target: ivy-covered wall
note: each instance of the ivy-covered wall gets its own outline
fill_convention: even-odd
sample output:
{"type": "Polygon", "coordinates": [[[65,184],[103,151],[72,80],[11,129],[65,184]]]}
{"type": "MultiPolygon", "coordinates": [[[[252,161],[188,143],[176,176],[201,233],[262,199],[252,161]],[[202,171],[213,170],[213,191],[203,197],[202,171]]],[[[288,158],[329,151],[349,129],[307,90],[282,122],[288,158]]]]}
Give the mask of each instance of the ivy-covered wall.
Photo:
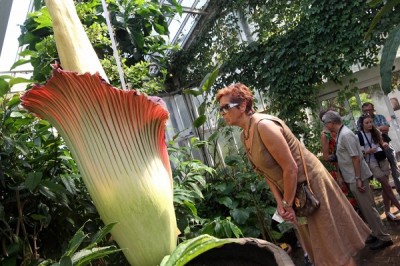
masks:
{"type": "Polygon", "coordinates": [[[175,86],[188,87],[200,83],[201,78],[215,66],[217,62],[223,63],[221,69],[222,74],[215,84],[214,89],[236,82],[242,82],[254,89],[261,90],[267,98],[268,111],[282,117],[296,133],[303,133],[307,136],[309,127],[302,122],[306,120],[305,107],[316,110],[317,104],[316,96],[323,83],[328,80],[340,83],[342,78],[351,72],[351,65],[358,64],[368,67],[378,63],[378,54],[389,25],[399,23],[400,19],[398,7],[381,19],[369,39],[363,38],[373,18],[380,6],[372,8],[363,0],[346,1],[336,0],[276,1],[255,1],[235,0],[225,4],[226,1],[221,1],[213,7],[218,9],[216,17],[211,17],[188,49],[175,54],[170,69],[175,78],[175,86]],[[239,19],[241,13],[247,18],[254,41],[239,42],[239,19]]]}

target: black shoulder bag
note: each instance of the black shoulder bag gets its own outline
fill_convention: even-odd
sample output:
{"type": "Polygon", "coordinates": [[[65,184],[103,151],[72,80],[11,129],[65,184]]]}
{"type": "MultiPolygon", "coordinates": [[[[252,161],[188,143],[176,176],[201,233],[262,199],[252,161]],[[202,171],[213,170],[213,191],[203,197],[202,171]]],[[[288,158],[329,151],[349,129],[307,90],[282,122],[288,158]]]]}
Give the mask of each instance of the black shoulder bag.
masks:
{"type": "Polygon", "coordinates": [[[310,185],[307,168],[300,143],[299,144],[300,153],[306,177],[307,180],[297,185],[293,208],[297,217],[307,217],[314,213],[320,207],[320,203],[313,192],[310,185]]]}
{"type": "MultiPolygon", "coordinates": [[[[384,150],[383,151],[383,146],[382,148],[380,144],[379,146],[380,146],[382,150],[380,151],[375,152],[374,155],[375,159],[379,162],[385,160],[386,158],[386,154],[384,150]]],[[[364,135],[364,136],[368,143],[371,149],[372,148],[372,144],[371,146],[372,139],[372,135],[371,138],[371,143],[370,140],[367,137],[364,131],[362,131],[364,135]]]]}

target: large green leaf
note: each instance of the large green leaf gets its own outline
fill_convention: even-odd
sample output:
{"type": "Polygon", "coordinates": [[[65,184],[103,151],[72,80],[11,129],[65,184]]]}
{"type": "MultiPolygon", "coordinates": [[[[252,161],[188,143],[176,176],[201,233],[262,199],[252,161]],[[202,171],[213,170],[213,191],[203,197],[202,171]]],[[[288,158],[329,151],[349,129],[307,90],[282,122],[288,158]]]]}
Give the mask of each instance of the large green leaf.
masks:
{"type": "Polygon", "coordinates": [[[191,211],[192,215],[196,216],[198,215],[197,213],[197,209],[196,207],[192,202],[188,201],[184,201],[183,204],[191,211]]]}
{"type": "Polygon", "coordinates": [[[13,97],[7,104],[8,107],[11,108],[14,106],[18,105],[20,103],[20,99],[19,95],[15,94],[13,97]]]}
{"type": "Polygon", "coordinates": [[[204,115],[200,115],[193,123],[193,126],[197,128],[199,128],[201,126],[207,121],[207,117],[203,114],[204,115]]]}
{"type": "Polygon", "coordinates": [[[42,179],[42,172],[38,172],[34,173],[29,173],[26,179],[25,184],[26,186],[31,192],[35,190],[40,183],[42,179]]]}
{"type": "Polygon", "coordinates": [[[382,51],[381,66],[380,64],[381,83],[382,89],[385,94],[391,93],[392,83],[392,69],[397,52],[400,45],[400,25],[390,31],[382,51]]]}
{"type": "Polygon", "coordinates": [[[11,66],[11,70],[16,68],[17,67],[31,62],[31,59],[21,59],[17,61],[11,66]]]}
{"type": "Polygon", "coordinates": [[[198,107],[198,111],[200,115],[201,115],[205,114],[206,110],[207,104],[208,103],[204,102],[198,107]]]}
{"type": "Polygon", "coordinates": [[[183,93],[191,95],[196,96],[202,95],[202,92],[196,89],[187,89],[183,90],[183,93]]]}
{"type": "Polygon", "coordinates": [[[10,87],[11,87],[16,84],[25,83],[29,83],[33,82],[29,79],[24,78],[20,77],[15,77],[17,78],[12,78],[9,83],[10,87]]]}
{"type": "Polygon", "coordinates": [[[210,90],[213,84],[217,78],[219,74],[219,70],[220,66],[219,64],[212,72],[207,74],[202,81],[200,85],[200,88],[205,92],[210,92],[210,90]]]}
{"type": "Polygon", "coordinates": [[[45,7],[46,8],[42,8],[40,12],[38,12],[39,15],[34,18],[34,21],[38,24],[36,28],[36,30],[38,30],[42,28],[52,28],[52,20],[49,13],[47,8],[45,7]]]}
{"type": "Polygon", "coordinates": [[[161,266],[182,266],[201,254],[209,250],[223,245],[229,243],[238,243],[239,241],[235,239],[221,239],[213,237],[209,235],[201,235],[197,237],[186,241],[185,241],[178,245],[171,255],[164,257],[160,265],[161,266]]]}
{"type": "Polygon", "coordinates": [[[82,226],[75,234],[73,238],[69,241],[68,247],[64,255],[65,256],[71,257],[76,251],[82,243],[85,238],[87,238],[87,233],[86,235],[83,231],[83,227],[85,226],[82,226]]]}
{"type": "Polygon", "coordinates": [[[232,216],[236,223],[237,222],[239,224],[245,224],[250,215],[249,211],[247,209],[241,208],[237,208],[233,210],[232,209],[231,214],[232,216]]]}
{"type": "MultiPolygon", "coordinates": [[[[368,37],[376,26],[382,17],[383,16],[386,14],[387,14],[392,11],[393,7],[399,4],[400,4],[400,0],[388,0],[384,6],[382,8],[375,16],[372,21],[366,34],[366,37],[368,37]]],[[[372,1],[368,4],[371,6],[374,6],[385,1],[379,0],[375,0],[377,1],[372,1]]]]}
{"type": "Polygon", "coordinates": [[[118,249],[114,246],[108,246],[106,247],[95,248],[89,249],[85,249],[78,252],[73,255],[72,258],[73,265],[78,266],[80,266],[89,265],[91,261],[101,258],[114,253],[122,251],[120,250],[122,249],[118,249]]]}
{"type": "Polygon", "coordinates": [[[63,256],[60,261],[59,265],[62,266],[73,266],[73,263],[71,257],[67,256],[63,256]]]}
{"type": "Polygon", "coordinates": [[[227,196],[223,196],[225,197],[220,197],[218,200],[219,203],[225,205],[227,207],[231,207],[233,202],[231,198],[227,196]]]}
{"type": "Polygon", "coordinates": [[[239,227],[234,224],[235,223],[229,222],[228,225],[230,227],[230,231],[233,233],[236,238],[242,237],[243,235],[243,234],[239,227]]]}
{"type": "Polygon", "coordinates": [[[0,78],[0,97],[1,97],[7,93],[9,92],[10,88],[9,83],[3,79],[0,78]]]}
{"type": "Polygon", "coordinates": [[[61,175],[61,180],[63,183],[67,191],[73,195],[74,195],[78,192],[76,187],[75,184],[74,180],[71,176],[67,175],[61,175]]]}
{"type": "Polygon", "coordinates": [[[86,249],[90,249],[94,247],[94,246],[98,244],[98,242],[102,240],[107,234],[111,232],[112,228],[118,223],[112,223],[105,226],[92,237],[91,242],[86,248],[86,249]]]}

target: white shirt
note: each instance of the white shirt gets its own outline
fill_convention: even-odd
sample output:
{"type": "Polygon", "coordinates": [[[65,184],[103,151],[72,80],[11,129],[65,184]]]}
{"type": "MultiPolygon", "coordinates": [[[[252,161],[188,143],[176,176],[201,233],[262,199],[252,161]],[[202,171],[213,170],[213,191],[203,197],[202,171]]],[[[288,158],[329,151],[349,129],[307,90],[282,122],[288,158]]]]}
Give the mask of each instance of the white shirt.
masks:
{"type": "Polygon", "coordinates": [[[344,125],[338,134],[336,155],[338,159],[338,165],[340,169],[342,176],[346,183],[356,183],[355,175],[354,166],[353,167],[352,157],[358,156],[360,159],[361,168],[361,172],[360,179],[364,180],[372,176],[372,173],[369,168],[363,156],[362,150],[357,136],[347,127],[344,125]]]}
{"type": "MultiPolygon", "coordinates": [[[[372,136],[371,132],[361,132],[362,137],[363,135],[364,146],[362,146],[362,148],[364,151],[369,149],[372,148],[376,148],[376,152],[381,151],[382,151],[381,147],[377,144],[376,144],[372,138],[372,136]]],[[[368,162],[375,161],[376,161],[375,157],[374,155],[369,153],[370,154],[366,154],[365,158],[368,162]]]]}

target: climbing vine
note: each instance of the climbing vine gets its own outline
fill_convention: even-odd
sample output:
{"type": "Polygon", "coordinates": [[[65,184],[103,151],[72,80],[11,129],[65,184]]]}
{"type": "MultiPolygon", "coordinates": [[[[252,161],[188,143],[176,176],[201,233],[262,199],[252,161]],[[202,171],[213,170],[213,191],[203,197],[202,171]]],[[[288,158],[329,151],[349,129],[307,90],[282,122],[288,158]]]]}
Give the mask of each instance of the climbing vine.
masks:
{"type": "Polygon", "coordinates": [[[373,17],[380,7],[371,8],[364,0],[347,1],[333,0],[279,1],[236,0],[232,5],[217,4],[218,16],[212,17],[191,47],[176,54],[172,63],[174,75],[179,75],[179,84],[184,87],[189,86],[209,72],[215,61],[223,62],[221,70],[222,74],[215,85],[215,90],[232,82],[243,82],[253,89],[262,91],[265,96],[269,112],[277,115],[284,119],[297,134],[305,134],[306,139],[310,128],[306,123],[306,108],[316,109],[318,91],[326,80],[331,80],[340,84],[342,78],[351,72],[351,67],[356,64],[367,67],[378,64],[378,54],[385,35],[385,25],[400,19],[395,10],[385,16],[372,34],[372,37],[366,40],[364,36],[373,17]],[[247,31],[243,28],[238,32],[238,22],[242,16],[246,19],[249,26],[248,31],[253,40],[248,38],[244,41],[238,42],[247,31]]]}

